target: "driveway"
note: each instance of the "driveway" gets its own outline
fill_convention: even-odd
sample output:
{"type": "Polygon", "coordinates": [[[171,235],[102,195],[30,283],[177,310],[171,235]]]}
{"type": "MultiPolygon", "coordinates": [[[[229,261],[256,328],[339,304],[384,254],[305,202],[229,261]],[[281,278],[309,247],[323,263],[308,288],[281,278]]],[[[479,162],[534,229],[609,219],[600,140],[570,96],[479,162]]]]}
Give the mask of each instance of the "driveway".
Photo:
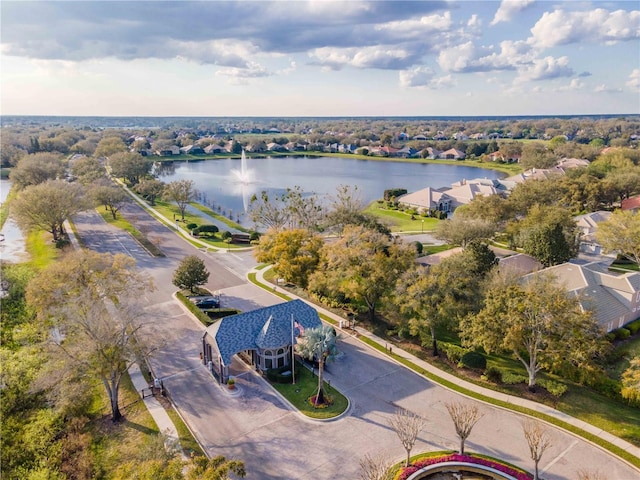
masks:
{"type": "MultiPolygon", "coordinates": [[[[232,366],[240,394],[234,396],[216,384],[199,359],[203,328],[172,296],[171,275],[180,258],[188,254],[201,255],[211,273],[209,288],[221,291],[224,304],[246,310],[280,302],[279,298],[246,282],[239,271],[251,263],[250,253],[227,253],[204,254],[166,229],[158,231],[162,248],[170,253],[166,259],[144,258],[138,264],[155,278],[158,289],[146,296],[149,323],[146,340],[161,346],[150,361],[155,374],[162,378],[177,408],[209,455],[223,455],[244,460],[249,479],[355,479],[360,475],[359,459],[366,454],[382,454],[396,462],[405,456],[404,450],[388,423],[398,406],[425,415],[428,421],[415,446],[414,452],[442,449],[457,449],[458,441],[444,404],[449,401],[461,400],[461,396],[423,378],[346,334],[339,341],[339,349],[344,353],[339,360],[328,366],[327,379],[349,397],[351,404],[348,414],[341,419],[329,422],[310,421],[294,411],[259,377],[238,362],[232,366]]],[[[554,445],[546,452],[540,465],[545,480],[573,479],[580,468],[598,470],[612,480],[638,479],[638,471],[586,441],[553,428],[554,445]]],[[[531,470],[532,464],[520,425],[521,416],[508,411],[482,404],[483,417],[474,429],[466,445],[469,451],[493,455],[531,470]]],[[[93,236],[96,224],[76,222],[82,237],[93,236]]],[[[121,246],[119,242],[92,240],[115,253],[121,246]]]]}

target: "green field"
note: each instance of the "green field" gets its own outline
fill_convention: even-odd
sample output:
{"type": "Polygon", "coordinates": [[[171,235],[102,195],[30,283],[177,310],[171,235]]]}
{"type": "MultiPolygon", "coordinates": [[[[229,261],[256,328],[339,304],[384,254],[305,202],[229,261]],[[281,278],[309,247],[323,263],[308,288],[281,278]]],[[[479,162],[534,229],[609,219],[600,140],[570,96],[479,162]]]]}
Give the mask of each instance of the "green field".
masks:
{"type": "Polygon", "coordinates": [[[439,221],[434,218],[426,218],[416,215],[413,220],[410,214],[397,210],[390,210],[385,208],[381,208],[377,201],[371,203],[363,212],[373,215],[384,224],[388,225],[392,232],[419,233],[430,232],[434,230],[439,221]]]}

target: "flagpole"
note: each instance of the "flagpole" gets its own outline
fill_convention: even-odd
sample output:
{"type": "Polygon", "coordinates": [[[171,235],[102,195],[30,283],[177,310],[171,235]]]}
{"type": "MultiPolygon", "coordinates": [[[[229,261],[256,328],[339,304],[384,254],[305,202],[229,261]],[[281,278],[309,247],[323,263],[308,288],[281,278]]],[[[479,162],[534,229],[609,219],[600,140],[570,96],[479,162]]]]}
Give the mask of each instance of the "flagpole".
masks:
{"type": "Polygon", "coordinates": [[[294,318],[292,313],[291,315],[291,352],[292,366],[291,364],[292,370],[292,379],[294,385],[295,383],[295,365],[294,344],[294,318]]]}

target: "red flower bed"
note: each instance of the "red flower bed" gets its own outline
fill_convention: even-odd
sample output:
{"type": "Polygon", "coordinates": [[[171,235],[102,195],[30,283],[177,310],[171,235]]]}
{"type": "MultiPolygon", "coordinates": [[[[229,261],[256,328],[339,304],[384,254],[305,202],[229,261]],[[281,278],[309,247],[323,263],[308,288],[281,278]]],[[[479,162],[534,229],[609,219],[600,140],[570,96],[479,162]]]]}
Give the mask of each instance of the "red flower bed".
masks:
{"type": "Polygon", "coordinates": [[[396,477],[396,480],[407,480],[413,474],[425,467],[445,462],[462,462],[490,467],[498,471],[509,475],[519,480],[530,480],[533,478],[530,474],[520,471],[496,461],[484,458],[458,454],[456,453],[445,455],[426,458],[418,460],[408,467],[402,468],[400,475],[396,477]]]}

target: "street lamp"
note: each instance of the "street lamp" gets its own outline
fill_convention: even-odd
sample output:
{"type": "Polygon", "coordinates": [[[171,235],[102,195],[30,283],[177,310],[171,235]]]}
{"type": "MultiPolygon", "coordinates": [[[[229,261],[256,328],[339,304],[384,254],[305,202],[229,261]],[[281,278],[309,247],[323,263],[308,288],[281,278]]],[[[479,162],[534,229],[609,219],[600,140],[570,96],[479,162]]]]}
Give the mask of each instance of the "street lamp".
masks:
{"type": "Polygon", "coordinates": [[[421,222],[422,224],[422,233],[424,233],[424,220],[423,218],[421,222]]]}

